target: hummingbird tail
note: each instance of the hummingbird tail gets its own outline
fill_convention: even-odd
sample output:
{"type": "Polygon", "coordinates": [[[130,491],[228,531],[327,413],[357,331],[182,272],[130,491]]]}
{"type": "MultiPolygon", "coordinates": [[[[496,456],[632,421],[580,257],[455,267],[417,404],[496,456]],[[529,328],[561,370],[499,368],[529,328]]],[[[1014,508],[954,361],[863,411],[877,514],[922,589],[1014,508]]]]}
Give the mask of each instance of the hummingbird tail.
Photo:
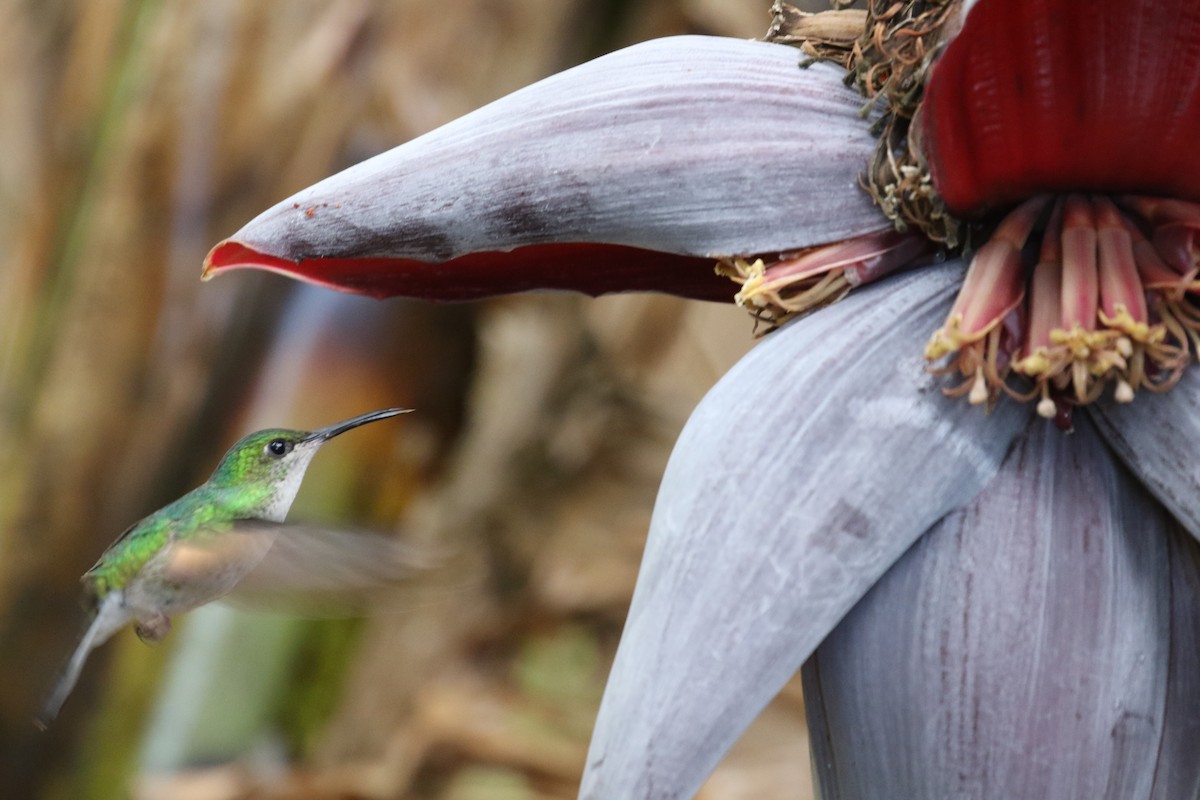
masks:
{"type": "Polygon", "coordinates": [[[56,717],[67,698],[77,682],[83,667],[91,651],[105,642],[131,619],[123,604],[123,592],[114,591],[106,595],[99,605],[94,616],[71,656],[66,666],[34,720],[34,724],[41,730],[46,730],[56,717]]]}

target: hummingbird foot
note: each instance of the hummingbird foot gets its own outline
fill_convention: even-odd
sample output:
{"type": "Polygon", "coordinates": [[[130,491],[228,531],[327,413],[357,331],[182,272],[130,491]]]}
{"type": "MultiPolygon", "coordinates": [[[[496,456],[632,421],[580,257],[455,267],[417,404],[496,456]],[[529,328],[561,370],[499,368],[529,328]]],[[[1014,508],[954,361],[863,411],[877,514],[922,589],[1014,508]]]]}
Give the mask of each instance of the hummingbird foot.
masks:
{"type": "Polygon", "coordinates": [[[140,640],[147,644],[157,644],[162,641],[171,630],[171,621],[166,615],[160,613],[144,619],[139,619],[135,625],[135,631],[140,640]]]}

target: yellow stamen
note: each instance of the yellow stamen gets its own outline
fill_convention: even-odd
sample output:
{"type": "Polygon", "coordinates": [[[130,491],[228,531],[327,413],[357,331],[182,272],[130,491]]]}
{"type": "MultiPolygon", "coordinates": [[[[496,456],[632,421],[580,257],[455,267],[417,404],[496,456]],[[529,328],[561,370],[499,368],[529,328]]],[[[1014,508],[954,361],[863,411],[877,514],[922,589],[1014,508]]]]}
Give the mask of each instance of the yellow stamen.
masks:
{"type": "Polygon", "coordinates": [[[771,259],[757,258],[751,260],[739,257],[719,260],[715,271],[742,285],[734,299],[738,304],[751,310],[759,320],[767,322],[770,329],[795,316],[812,311],[841,299],[854,287],[871,282],[901,268],[911,265],[930,252],[930,244],[917,235],[897,233],[893,230],[881,230],[844,241],[781,254],[771,259]]]}

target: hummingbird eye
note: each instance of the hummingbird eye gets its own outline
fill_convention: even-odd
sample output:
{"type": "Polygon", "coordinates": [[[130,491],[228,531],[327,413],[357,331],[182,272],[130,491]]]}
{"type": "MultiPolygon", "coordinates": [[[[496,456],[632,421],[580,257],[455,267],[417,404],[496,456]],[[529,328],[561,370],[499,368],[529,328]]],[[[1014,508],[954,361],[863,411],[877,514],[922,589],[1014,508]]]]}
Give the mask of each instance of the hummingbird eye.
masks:
{"type": "Polygon", "coordinates": [[[290,452],[293,448],[292,442],[282,439],[273,439],[268,444],[266,448],[267,452],[276,457],[281,457],[290,452]]]}

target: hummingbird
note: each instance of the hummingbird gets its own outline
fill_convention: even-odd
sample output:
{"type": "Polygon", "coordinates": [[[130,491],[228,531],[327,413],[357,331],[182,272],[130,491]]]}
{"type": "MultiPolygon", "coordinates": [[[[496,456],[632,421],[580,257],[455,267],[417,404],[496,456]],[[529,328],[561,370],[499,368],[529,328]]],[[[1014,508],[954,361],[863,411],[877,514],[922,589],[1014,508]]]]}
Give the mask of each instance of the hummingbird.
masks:
{"type": "Polygon", "coordinates": [[[251,595],[255,592],[339,593],[383,585],[409,571],[416,561],[388,537],[283,523],[298,492],[306,469],[317,451],[332,438],[365,424],[406,413],[412,409],[392,408],[369,412],[313,431],[266,429],[247,435],[231,447],[205,483],[126,529],[81,578],[92,618],[35,722],[43,730],[56,716],[74,686],[90,653],[131,622],[142,641],[155,644],[169,633],[173,616],[224,597],[236,588],[246,587],[251,595]]]}

